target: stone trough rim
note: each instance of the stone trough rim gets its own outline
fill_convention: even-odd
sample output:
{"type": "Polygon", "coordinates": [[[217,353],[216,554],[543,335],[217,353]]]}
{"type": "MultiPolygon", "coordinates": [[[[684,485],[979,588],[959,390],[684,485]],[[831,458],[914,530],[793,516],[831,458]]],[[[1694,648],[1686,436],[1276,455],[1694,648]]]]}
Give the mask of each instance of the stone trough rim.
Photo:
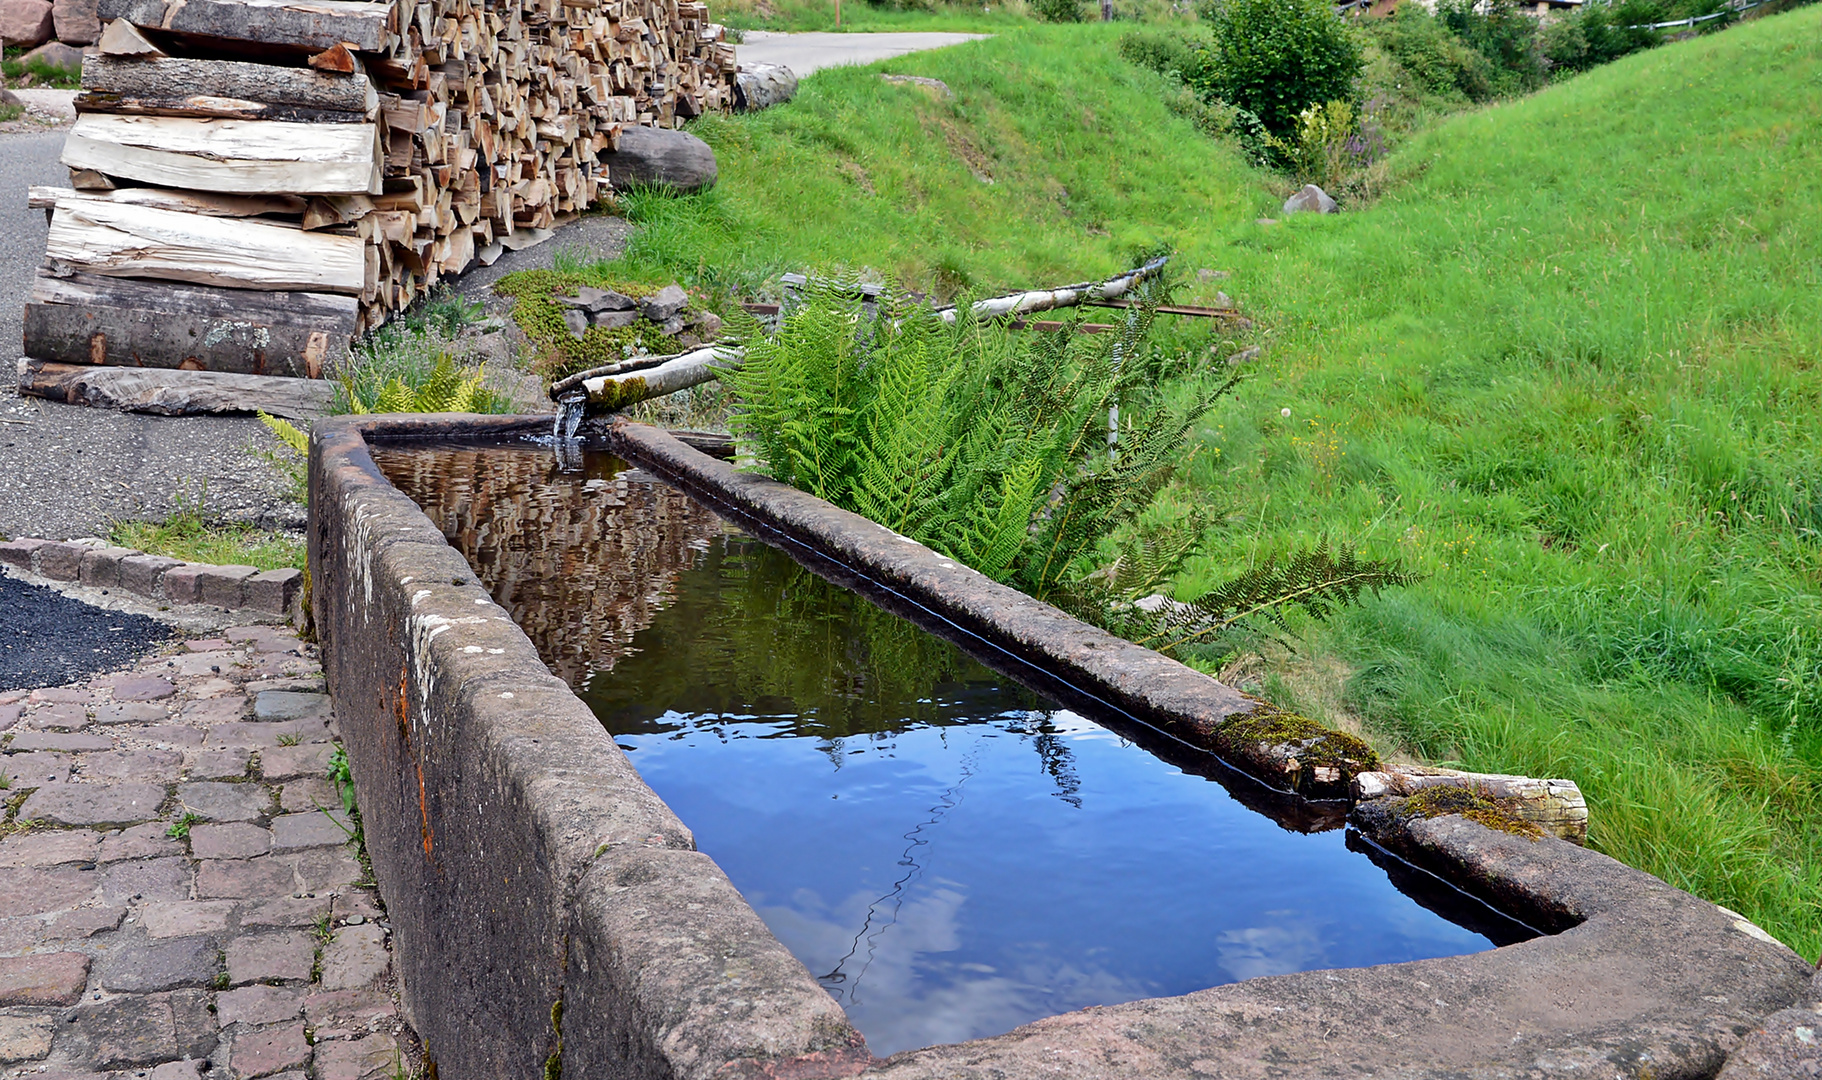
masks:
{"type": "MultiPolygon", "coordinates": [[[[1374,845],[1472,895],[1495,897],[1555,931],[1553,935],[1466,956],[1250,978],[1185,995],[1090,1008],[1040,1020],[1000,1036],[872,1058],[850,1028],[846,1050],[832,1049],[827,1037],[795,1042],[800,1051],[720,1061],[673,1061],[668,1070],[679,1076],[1034,1076],[1054,1071],[1053,1043],[1094,1047],[1097,1076],[1251,1075],[1271,1058],[1276,1076],[1331,1076],[1338,1070],[1366,1069],[1379,1076],[1587,1075],[1589,1065],[1611,1066],[1615,1075],[1708,1076],[1718,1069],[1735,1040],[1761,1018],[1801,999],[1812,968],[1749,921],[1609,858],[1550,836],[1536,841],[1501,833],[1454,815],[1429,819],[1401,814],[1399,799],[1379,799],[1356,807],[1352,822],[1374,845]],[[1526,1042],[1522,1029],[1512,1046],[1486,1041],[1485,1020],[1449,1019],[1443,996],[1461,992],[1464,1010],[1511,1010],[1531,1000],[1510,988],[1535,983],[1591,999],[1568,1010],[1543,1002],[1523,1023],[1539,1026],[1526,1042]],[[1389,989],[1436,979],[1436,1008],[1418,1002],[1394,1017],[1385,1006],[1389,989]],[[1316,1015],[1349,999],[1357,1033],[1324,1037],[1335,1018],[1316,1015]]],[[[369,444],[549,436],[549,417],[418,416],[344,417],[318,423],[312,437],[312,479],[351,468],[410,526],[374,536],[375,547],[441,541],[441,531],[374,465],[369,444]]],[[[806,527],[805,508],[820,503],[815,524],[858,534],[891,532],[766,478],[740,473],[652,428],[616,420],[605,448],[702,499],[709,488],[744,516],[766,521],[785,533],[806,527]]],[[[520,640],[546,682],[554,678],[521,633],[520,640]]],[[[476,610],[505,616],[489,596],[476,610]]],[[[942,559],[919,544],[920,558],[942,559]]]]}

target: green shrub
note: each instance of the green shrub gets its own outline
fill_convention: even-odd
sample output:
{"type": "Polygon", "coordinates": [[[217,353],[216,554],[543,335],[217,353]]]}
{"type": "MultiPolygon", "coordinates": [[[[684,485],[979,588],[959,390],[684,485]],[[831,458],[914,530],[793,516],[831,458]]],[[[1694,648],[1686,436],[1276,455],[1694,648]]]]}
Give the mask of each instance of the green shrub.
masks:
{"type": "Polygon", "coordinates": [[[1543,84],[1545,69],[1539,46],[1539,23],[1517,0],[1438,0],[1436,17],[1451,33],[1486,59],[1491,69],[1492,95],[1505,95],[1529,91],[1543,84]]]}
{"type": "Polygon", "coordinates": [[[1493,75],[1489,61],[1454,34],[1438,20],[1415,4],[1400,6],[1393,18],[1375,21],[1371,26],[1380,44],[1402,69],[1431,93],[1444,96],[1461,95],[1473,101],[1485,101],[1493,94],[1493,75]]]}
{"type": "Polygon", "coordinates": [[[1653,0],[1621,0],[1617,3],[1589,5],[1545,27],[1540,34],[1540,55],[1553,72],[1580,72],[1658,44],[1663,36],[1660,31],[1641,28],[1665,19],[1663,6],[1653,0]]]}
{"type": "Polygon", "coordinates": [[[1294,131],[1299,113],[1310,106],[1352,97],[1354,80],[1362,69],[1362,51],[1351,30],[1327,0],[1208,0],[1201,13],[1209,23],[1211,41],[1205,63],[1186,80],[1201,91],[1257,116],[1269,132],[1282,137],[1294,131]]]}
{"type": "Polygon", "coordinates": [[[1030,7],[1043,21],[1057,23],[1080,22],[1084,16],[1084,0],[1030,0],[1030,7]]]}
{"type": "Polygon", "coordinates": [[[1200,70],[1205,61],[1208,43],[1205,38],[1166,28],[1147,28],[1124,34],[1119,41],[1119,54],[1130,63],[1164,74],[1176,73],[1185,77],[1200,70]]]}

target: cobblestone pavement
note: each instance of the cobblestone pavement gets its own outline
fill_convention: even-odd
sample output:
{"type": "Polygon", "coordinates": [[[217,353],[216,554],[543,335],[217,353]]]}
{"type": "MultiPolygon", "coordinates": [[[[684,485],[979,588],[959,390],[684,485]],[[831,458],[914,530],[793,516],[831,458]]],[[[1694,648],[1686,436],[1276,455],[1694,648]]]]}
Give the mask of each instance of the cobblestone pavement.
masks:
{"type": "Polygon", "coordinates": [[[161,649],[127,669],[72,685],[0,693],[0,766],[6,778],[0,833],[0,1078],[162,1080],[271,1077],[275,1080],[364,1080],[415,1075],[420,1054],[397,1009],[388,926],[329,776],[337,729],[312,649],[284,627],[247,626],[161,649]]]}

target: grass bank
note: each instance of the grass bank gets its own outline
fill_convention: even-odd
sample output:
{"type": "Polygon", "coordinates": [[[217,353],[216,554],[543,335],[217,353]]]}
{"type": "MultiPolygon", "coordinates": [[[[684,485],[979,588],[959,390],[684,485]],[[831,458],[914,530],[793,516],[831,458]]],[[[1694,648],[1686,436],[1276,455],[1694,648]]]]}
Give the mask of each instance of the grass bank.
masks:
{"type": "Polygon", "coordinates": [[[696,199],[629,199],[642,228],[616,273],[748,290],[776,271],[829,262],[872,266],[937,291],[1080,280],[1127,265],[1136,250],[1169,243],[1186,266],[1231,270],[1231,278],[1191,283],[1199,299],[1226,288],[1260,320],[1265,351],[1250,382],[1208,427],[1177,505],[1198,501],[1220,514],[1206,557],[1178,585],[1184,599],[1264,555],[1327,535],[1404,559],[1424,580],[1299,634],[1266,673],[1266,690],[1314,716],[1359,715],[1380,745],[1471,768],[1573,777],[1588,793],[1601,849],[1746,914],[1810,957],[1822,949],[1822,311],[1822,212],[1802,179],[1822,174],[1822,9],[1810,8],[1634,56],[1517,102],[1459,115],[1414,138],[1394,155],[1388,194],[1360,212],[1255,225],[1281,199],[1269,179],[1162,107],[1160,79],[1117,58],[1117,30],[1098,26],[1015,28],[990,42],[815,75],[790,107],[696,126],[720,153],[722,186],[696,199]],[[943,79],[955,96],[880,81],[880,70],[943,79]]]}

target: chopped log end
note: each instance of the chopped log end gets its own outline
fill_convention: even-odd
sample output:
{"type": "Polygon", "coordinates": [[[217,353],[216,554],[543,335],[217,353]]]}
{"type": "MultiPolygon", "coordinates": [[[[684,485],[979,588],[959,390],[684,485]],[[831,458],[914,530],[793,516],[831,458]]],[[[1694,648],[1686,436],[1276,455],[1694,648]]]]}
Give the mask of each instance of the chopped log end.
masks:
{"type": "Polygon", "coordinates": [[[325,51],[310,57],[307,62],[310,67],[320,71],[342,74],[352,74],[359,70],[359,64],[348,43],[342,42],[325,51]]]}
{"type": "Polygon", "coordinates": [[[100,53],[105,56],[131,58],[164,58],[166,54],[144,37],[137,26],[126,18],[116,18],[106,25],[97,43],[100,53]]]}

